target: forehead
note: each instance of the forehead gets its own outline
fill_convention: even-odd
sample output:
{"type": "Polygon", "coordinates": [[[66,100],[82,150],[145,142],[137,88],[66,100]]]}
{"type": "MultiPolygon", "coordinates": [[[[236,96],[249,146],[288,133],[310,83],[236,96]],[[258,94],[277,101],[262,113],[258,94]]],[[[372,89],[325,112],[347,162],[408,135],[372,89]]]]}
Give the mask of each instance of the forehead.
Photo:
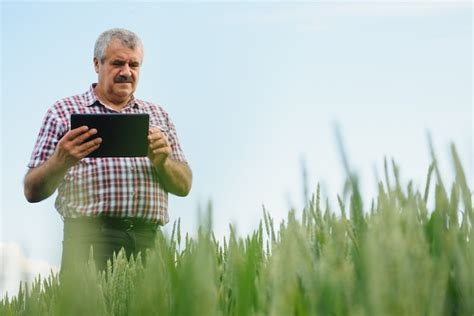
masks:
{"type": "Polygon", "coordinates": [[[136,47],[132,49],[122,44],[120,40],[112,40],[108,46],[105,52],[105,59],[115,59],[136,60],[141,61],[143,56],[142,48],[136,47]]]}

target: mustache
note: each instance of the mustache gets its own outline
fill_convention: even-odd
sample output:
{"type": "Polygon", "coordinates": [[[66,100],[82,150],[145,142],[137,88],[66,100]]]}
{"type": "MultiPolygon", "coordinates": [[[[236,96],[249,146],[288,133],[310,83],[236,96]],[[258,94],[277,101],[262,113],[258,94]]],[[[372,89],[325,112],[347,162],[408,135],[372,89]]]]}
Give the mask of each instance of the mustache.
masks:
{"type": "Polygon", "coordinates": [[[118,75],[120,76],[115,77],[115,83],[133,83],[133,78],[130,76],[118,75]]]}

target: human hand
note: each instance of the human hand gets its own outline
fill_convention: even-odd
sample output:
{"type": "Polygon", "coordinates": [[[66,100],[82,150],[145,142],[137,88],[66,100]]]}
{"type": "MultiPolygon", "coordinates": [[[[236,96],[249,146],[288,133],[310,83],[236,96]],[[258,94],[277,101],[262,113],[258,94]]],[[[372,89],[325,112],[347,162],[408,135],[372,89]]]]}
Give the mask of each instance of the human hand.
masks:
{"type": "Polygon", "coordinates": [[[168,140],[166,136],[158,127],[153,127],[149,129],[148,141],[149,141],[148,157],[151,161],[155,167],[163,167],[166,161],[171,153],[171,147],[168,140]]]}
{"type": "Polygon", "coordinates": [[[82,126],[67,132],[60,140],[53,155],[53,157],[58,164],[66,169],[73,166],[82,159],[97,149],[98,149],[102,140],[101,138],[97,138],[87,141],[86,140],[97,133],[97,129],[90,129],[86,126],[82,126]]]}

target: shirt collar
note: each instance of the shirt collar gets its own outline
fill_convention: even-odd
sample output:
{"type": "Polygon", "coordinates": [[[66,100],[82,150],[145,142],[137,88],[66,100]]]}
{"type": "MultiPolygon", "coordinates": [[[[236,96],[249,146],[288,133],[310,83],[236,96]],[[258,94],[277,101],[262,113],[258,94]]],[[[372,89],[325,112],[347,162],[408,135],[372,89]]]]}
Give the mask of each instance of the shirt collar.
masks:
{"type": "MultiPolygon", "coordinates": [[[[95,93],[94,88],[96,87],[97,83],[93,83],[90,87],[89,91],[87,91],[86,96],[86,103],[88,107],[94,106],[100,104],[98,105],[106,106],[101,103],[100,102],[96,94],[95,93]]],[[[130,100],[128,104],[124,107],[124,109],[130,107],[138,109],[142,106],[142,103],[132,95],[130,100]]]]}

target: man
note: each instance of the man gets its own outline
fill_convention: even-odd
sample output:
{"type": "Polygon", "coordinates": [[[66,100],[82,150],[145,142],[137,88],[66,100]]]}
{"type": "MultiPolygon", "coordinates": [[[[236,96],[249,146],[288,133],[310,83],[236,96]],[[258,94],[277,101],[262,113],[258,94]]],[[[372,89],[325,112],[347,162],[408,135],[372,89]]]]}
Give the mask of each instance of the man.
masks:
{"type": "Polygon", "coordinates": [[[107,260],[123,247],[128,255],[137,253],[153,246],[154,238],[158,225],[165,225],[169,220],[167,206],[167,192],[183,197],[189,193],[192,182],[192,174],[181,149],[174,126],[166,112],[158,105],[137,99],[133,95],[136,89],[143,60],[143,45],[137,35],[125,29],[111,29],[101,34],[95,43],[93,63],[99,80],[85,93],[59,100],[48,110],[39,133],[28,167],[24,182],[25,197],[30,202],[42,201],[58,190],[55,206],[64,220],[64,233],[62,267],[66,266],[73,261],[88,259],[90,246],[93,247],[94,258],[99,268],[104,268],[107,260]],[[70,130],[70,117],[72,113],[146,113],[150,114],[149,144],[148,157],[120,158],[85,158],[89,154],[101,146],[101,138],[88,139],[98,131],[84,126],[70,130]]]}

